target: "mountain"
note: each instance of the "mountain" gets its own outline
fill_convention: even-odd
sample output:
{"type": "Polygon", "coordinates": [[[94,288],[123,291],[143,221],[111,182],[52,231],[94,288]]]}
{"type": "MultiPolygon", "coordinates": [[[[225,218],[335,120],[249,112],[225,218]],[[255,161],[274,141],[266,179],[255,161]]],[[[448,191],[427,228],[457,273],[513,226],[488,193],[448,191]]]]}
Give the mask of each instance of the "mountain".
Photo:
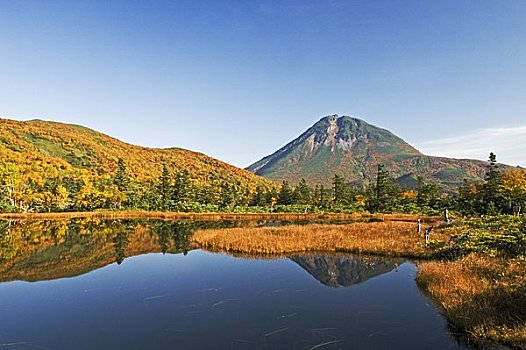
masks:
{"type": "Polygon", "coordinates": [[[107,178],[116,173],[118,159],[123,159],[130,175],[135,181],[146,182],[158,179],[164,163],[173,175],[177,171],[187,170],[194,181],[201,185],[217,184],[222,182],[235,183],[240,187],[252,190],[261,185],[268,188],[274,186],[272,182],[246,171],[200,153],[178,148],[159,149],[132,145],[82,126],[38,120],[20,121],[0,119],[0,163],[13,163],[20,168],[20,174],[39,182],[47,178],[77,178],[90,177],[107,178]]]}
{"type": "Polygon", "coordinates": [[[296,184],[303,178],[310,184],[330,185],[332,178],[335,174],[342,176],[351,183],[359,187],[364,187],[375,177],[378,164],[384,164],[386,170],[396,177],[403,187],[410,188],[414,186],[418,175],[437,183],[443,187],[451,189],[462,183],[463,179],[472,180],[483,179],[487,163],[481,161],[428,156],[423,154],[403,140],[389,131],[375,126],[354,117],[332,115],[323,118],[294,140],[270,155],[247,167],[250,171],[273,180],[286,180],[296,184]]]}
{"type": "Polygon", "coordinates": [[[296,263],[321,283],[330,287],[346,287],[364,282],[374,277],[390,272],[404,261],[401,259],[388,259],[380,257],[368,256],[355,256],[343,254],[333,254],[329,255],[302,255],[289,257],[296,263]]]}

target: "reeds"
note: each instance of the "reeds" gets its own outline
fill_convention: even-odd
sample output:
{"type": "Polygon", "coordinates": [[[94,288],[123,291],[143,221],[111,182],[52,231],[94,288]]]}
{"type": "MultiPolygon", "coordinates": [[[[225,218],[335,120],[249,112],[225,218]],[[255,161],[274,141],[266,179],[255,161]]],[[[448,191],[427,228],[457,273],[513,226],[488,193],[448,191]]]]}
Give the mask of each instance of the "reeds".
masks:
{"type": "MultiPolygon", "coordinates": [[[[389,222],[356,223],[340,225],[317,224],[300,226],[296,225],[272,227],[217,229],[197,230],[192,237],[192,241],[207,249],[219,249],[234,252],[265,254],[280,254],[296,252],[317,251],[334,252],[332,251],[374,254],[422,258],[430,257],[434,250],[425,246],[422,235],[417,234],[415,223],[389,221],[389,222]]],[[[445,241],[449,239],[449,235],[438,232],[432,238],[445,241]]]]}
{"type": "Polygon", "coordinates": [[[476,337],[504,343],[520,349],[526,349],[526,262],[524,258],[510,259],[504,259],[473,253],[463,258],[455,261],[441,262],[424,262],[419,266],[417,281],[422,288],[434,299],[438,301],[446,316],[454,326],[465,332],[476,337]]]}

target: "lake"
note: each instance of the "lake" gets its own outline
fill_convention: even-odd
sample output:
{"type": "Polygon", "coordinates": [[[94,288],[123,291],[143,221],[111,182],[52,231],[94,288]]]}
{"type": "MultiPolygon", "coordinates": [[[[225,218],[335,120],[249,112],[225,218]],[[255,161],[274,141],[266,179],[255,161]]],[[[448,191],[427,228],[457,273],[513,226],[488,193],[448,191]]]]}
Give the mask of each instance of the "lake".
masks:
{"type": "Polygon", "coordinates": [[[0,222],[0,349],[317,349],[474,349],[463,337],[451,334],[446,321],[432,303],[418,288],[415,282],[416,265],[411,261],[359,255],[318,253],[282,256],[274,258],[238,256],[204,251],[192,246],[189,239],[195,229],[284,224],[259,222],[203,222],[109,221],[83,219],[67,221],[0,222]]]}

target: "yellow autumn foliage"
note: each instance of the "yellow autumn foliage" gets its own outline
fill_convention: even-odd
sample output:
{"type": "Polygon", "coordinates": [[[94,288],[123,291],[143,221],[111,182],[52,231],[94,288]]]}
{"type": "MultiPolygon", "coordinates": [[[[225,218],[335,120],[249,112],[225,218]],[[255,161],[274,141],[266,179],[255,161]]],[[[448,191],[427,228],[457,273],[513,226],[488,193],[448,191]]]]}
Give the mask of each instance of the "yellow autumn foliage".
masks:
{"type": "Polygon", "coordinates": [[[120,208],[122,202],[126,200],[126,195],[111,185],[111,180],[116,174],[119,158],[124,161],[130,178],[134,184],[150,184],[159,179],[164,165],[172,175],[186,170],[189,174],[192,185],[218,188],[222,183],[227,183],[240,192],[252,193],[259,186],[267,189],[276,188],[276,184],[245,170],[233,166],[200,153],[177,148],[161,149],[135,146],[81,126],[36,120],[21,122],[0,118],[0,195],[6,203],[23,211],[40,207],[66,208],[70,202],[75,202],[80,207],[101,207],[103,202],[105,208],[120,208]],[[73,196],[61,183],[59,187],[55,185],[53,191],[32,193],[30,184],[35,184],[42,188],[48,179],[70,179],[81,183],[80,191],[73,196]]]}

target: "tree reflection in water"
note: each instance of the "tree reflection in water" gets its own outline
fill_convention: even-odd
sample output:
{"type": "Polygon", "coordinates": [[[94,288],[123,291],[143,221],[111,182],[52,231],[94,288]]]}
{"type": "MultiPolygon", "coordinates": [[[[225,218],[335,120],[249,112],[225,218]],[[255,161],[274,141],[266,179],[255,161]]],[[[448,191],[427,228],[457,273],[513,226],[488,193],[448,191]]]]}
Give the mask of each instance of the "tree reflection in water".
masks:
{"type": "Polygon", "coordinates": [[[92,218],[86,219],[36,221],[0,221],[0,281],[7,281],[16,279],[33,281],[79,275],[115,262],[120,265],[128,257],[149,253],[181,253],[185,254],[193,248],[189,242],[193,231],[200,229],[228,227],[235,227],[247,223],[239,222],[172,221],[148,220],[103,220],[92,218]]]}

